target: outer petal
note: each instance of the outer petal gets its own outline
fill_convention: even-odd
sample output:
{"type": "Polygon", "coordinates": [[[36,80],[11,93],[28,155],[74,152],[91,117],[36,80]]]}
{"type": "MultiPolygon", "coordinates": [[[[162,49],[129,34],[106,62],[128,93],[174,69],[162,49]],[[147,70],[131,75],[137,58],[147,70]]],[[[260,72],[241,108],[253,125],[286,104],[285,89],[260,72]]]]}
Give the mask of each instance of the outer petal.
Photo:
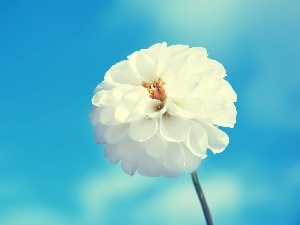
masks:
{"type": "Polygon", "coordinates": [[[119,124],[119,123],[116,119],[114,115],[115,115],[115,107],[111,107],[110,106],[106,107],[102,108],[102,109],[99,114],[99,122],[106,125],[111,126],[119,124]]]}
{"type": "Polygon", "coordinates": [[[165,168],[171,171],[179,171],[184,167],[185,155],[183,150],[180,145],[181,144],[175,143],[169,143],[169,145],[166,153],[163,159],[163,164],[165,168]]]}
{"type": "Polygon", "coordinates": [[[160,121],[160,132],[162,137],[166,140],[172,142],[180,142],[184,140],[188,135],[190,131],[191,127],[190,121],[186,119],[176,116],[169,115],[168,113],[165,113],[162,117],[160,121]]]}
{"type": "Polygon", "coordinates": [[[158,125],[156,121],[152,119],[149,119],[145,118],[136,122],[131,123],[129,129],[129,136],[135,141],[143,141],[147,140],[153,136],[156,132],[158,128],[158,125]]]}
{"type": "Polygon", "coordinates": [[[145,50],[149,53],[147,54],[151,54],[154,57],[159,58],[159,54],[160,55],[162,50],[166,48],[167,48],[167,43],[165,42],[161,43],[157,43],[153,45],[147,49],[145,50]]]}
{"type": "Polygon", "coordinates": [[[117,86],[115,84],[108,82],[104,81],[100,83],[99,83],[96,88],[95,88],[93,93],[96,94],[98,92],[102,90],[109,90],[114,88],[115,87],[117,86]]]}
{"type": "Polygon", "coordinates": [[[185,145],[181,145],[185,153],[185,163],[184,168],[187,173],[191,173],[195,171],[199,166],[201,162],[201,157],[195,156],[185,145]]]}
{"type": "Polygon", "coordinates": [[[154,158],[145,153],[143,153],[140,158],[139,160],[138,171],[141,175],[155,177],[160,176],[162,173],[162,159],[160,158],[154,158]]]}
{"type": "MultiPolygon", "coordinates": [[[[190,54],[189,59],[188,61],[190,70],[193,71],[194,68],[198,68],[197,67],[201,61],[202,63],[203,59],[206,59],[207,57],[207,52],[205,48],[199,47],[192,47],[194,48],[190,48],[190,54]]],[[[188,77],[186,78],[190,78],[192,77],[188,77]]]]}
{"type": "Polygon", "coordinates": [[[201,124],[204,128],[208,136],[208,145],[211,150],[215,153],[219,153],[223,151],[227,146],[229,142],[229,138],[227,134],[224,132],[218,129],[217,127],[209,125],[205,123],[201,123],[201,124]]]}
{"type": "Polygon", "coordinates": [[[215,76],[220,78],[224,78],[226,76],[226,72],[222,64],[212,59],[206,58],[207,59],[203,60],[202,61],[197,68],[199,75],[203,77],[208,76],[215,76]]]}
{"type": "Polygon", "coordinates": [[[237,113],[236,108],[233,103],[230,103],[227,107],[226,109],[219,113],[215,115],[213,115],[212,120],[214,124],[221,126],[233,128],[235,123],[236,123],[236,117],[237,113]]]}
{"type": "Polygon", "coordinates": [[[229,106],[232,102],[231,102],[225,97],[219,94],[217,94],[212,97],[206,100],[207,109],[208,115],[212,116],[214,115],[218,115],[219,113],[223,113],[229,106]]]}
{"type": "Polygon", "coordinates": [[[152,81],[156,80],[157,74],[156,75],[157,63],[157,58],[152,56],[153,55],[149,54],[147,50],[141,50],[143,51],[138,51],[134,53],[128,57],[130,65],[132,66],[137,73],[141,76],[143,80],[148,81],[152,81]]]}
{"type": "Polygon", "coordinates": [[[118,145],[116,144],[107,144],[106,146],[105,144],[104,153],[106,157],[107,157],[110,162],[110,163],[115,164],[119,162],[121,158],[120,157],[119,153],[118,152],[118,145]]]}
{"type": "Polygon", "coordinates": [[[221,95],[225,96],[231,100],[231,101],[236,102],[237,100],[237,95],[230,84],[225,80],[222,80],[223,85],[222,86],[219,92],[221,95]]]}
{"type": "Polygon", "coordinates": [[[183,75],[187,69],[186,64],[186,63],[188,59],[188,55],[190,54],[189,49],[187,45],[172,45],[174,46],[169,46],[169,47],[162,50],[159,58],[158,65],[157,74],[162,75],[164,81],[168,82],[176,80],[183,78],[183,75]]]}
{"type": "Polygon", "coordinates": [[[94,135],[95,139],[98,144],[106,144],[106,140],[104,136],[105,133],[108,127],[102,124],[98,123],[94,128],[94,135]]]}
{"type": "Polygon", "coordinates": [[[123,162],[124,161],[130,164],[137,162],[140,156],[142,149],[142,144],[133,140],[129,138],[124,138],[126,139],[121,140],[118,146],[118,151],[123,162]]]}
{"type": "Polygon", "coordinates": [[[193,154],[197,156],[202,157],[206,155],[206,151],[208,146],[208,138],[205,129],[199,124],[195,122],[192,122],[192,128],[190,134],[187,138],[184,143],[190,150],[193,154]]]}
{"type": "Polygon", "coordinates": [[[105,132],[104,136],[106,141],[106,143],[111,144],[115,144],[119,142],[127,133],[128,132],[129,124],[118,124],[120,125],[112,126],[108,127],[105,132]]]}
{"type": "Polygon", "coordinates": [[[206,77],[205,77],[198,82],[197,86],[194,90],[192,94],[192,96],[203,99],[210,97],[217,93],[221,88],[223,84],[222,79],[218,77],[212,76],[208,76],[206,77]]]}
{"type": "Polygon", "coordinates": [[[137,86],[141,84],[142,80],[140,76],[132,69],[127,59],[122,61],[116,64],[109,69],[105,75],[104,79],[108,82],[116,84],[129,84],[135,86],[137,86]]]}
{"type": "Polygon", "coordinates": [[[116,88],[109,90],[105,90],[97,92],[94,96],[92,100],[92,103],[97,106],[116,106],[121,98],[124,92],[121,88],[116,88]]]}
{"type": "Polygon", "coordinates": [[[137,162],[133,163],[130,164],[123,161],[121,165],[121,167],[125,173],[131,176],[133,176],[135,172],[136,171],[138,166],[137,162]]]}
{"type": "Polygon", "coordinates": [[[167,150],[168,146],[168,142],[163,141],[158,135],[154,135],[152,138],[148,139],[145,143],[145,150],[148,155],[154,158],[159,158],[163,156],[167,150]]]}
{"type": "Polygon", "coordinates": [[[97,125],[99,122],[99,114],[102,108],[103,107],[98,107],[92,106],[92,107],[89,114],[90,119],[93,126],[97,125]]]}
{"type": "Polygon", "coordinates": [[[180,176],[182,175],[180,171],[171,171],[163,167],[162,174],[163,176],[171,178],[175,178],[180,176]]]}

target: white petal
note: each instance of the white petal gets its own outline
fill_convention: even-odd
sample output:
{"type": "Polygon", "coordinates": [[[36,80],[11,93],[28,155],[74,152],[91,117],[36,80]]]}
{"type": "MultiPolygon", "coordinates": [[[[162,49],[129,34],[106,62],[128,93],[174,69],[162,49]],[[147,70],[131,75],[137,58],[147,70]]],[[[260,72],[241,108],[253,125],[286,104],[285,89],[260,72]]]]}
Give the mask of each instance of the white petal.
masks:
{"type": "Polygon", "coordinates": [[[169,143],[168,149],[167,150],[163,159],[163,164],[165,168],[171,171],[179,171],[184,167],[185,155],[183,150],[180,145],[181,144],[175,143],[169,143]]]}
{"type": "Polygon", "coordinates": [[[207,58],[207,50],[205,48],[199,47],[192,47],[194,48],[190,48],[190,54],[188,64],[189,62],[189,67],[193,69],[193,68],[197,67],[202,60],[206,58],[207,58]]]}
{"type": "Polygon", "coordinates": [[[138,51],[129,56],[128,57],[130,65],[134,68],[137,73],[141,76],[144,81],[152,81],[156,80],[157,74],[156,75],[157,63],[157,57],[153,56],[154,55],[149,54],[147,50],[140,50],[142,51],[138,51]]]}
{"type": "Polygon", "coordinates": [[[236,123],[236,117],[237,113],[235,105],[233,103],[229,103],[227,106],[227,108],[223,110],[223,111],[213,115],[212,118],[213,123],[220,126],[228,127],[233,128],[235,123],[236,123]]]}
{"type": "Polygon", "coordinates": [[[220,113],[223,113],[228,107],[232,102],[229,101],[226,97],[219,94],[217,94],[212,97],[206,100],[207,110],[208,114],[211,115],[216,115],[220,113]]]}
{"type": "Polygon", "coordinates": [[[129,135],[133,140],[138,141],[143,141],[147,140],[153,136],[156,132],[158,128],[158,125],[156,121],[152,119],[149,119],[145,118],[136,122],[131,123],[129,129],[129,135]]]}
{"type": "Polygon", "coordinates": [[[167,83],[164,86],[167,96],[168,96],[174,99],[183,98],[184,98],[190,95],[198,86],[197,82],[189,80],[179,80],[181,81],[176,80],[175,81],[167,83]]]}
{"type": "Polygon", "coordinates": [[[137,162],[133,163],[129,164],[131,163],[127,163],[123,161],[121,165],[121,167],[125,173],[131,176],[133,176],[135,172],[137,169],[137,164],[138,166],[137,162]]]}
{"type": "Polygon", "coordinates": [[[94,128],[94,135],[95,139],[98,144],[100,143],[101,144],[106,144],[106,141],[104,135],[106,131],[106,130],[108,127],[102,124],[98,123],[94,128]]]}
{"type": "Polygon", "coordinates": [[[204,60],[202,60],[202,63],[200,63],[197,69],[198,69],[198,71],[199,75],[203,77],[208,76],[215,76],[220,78],[224,78],[226,76],[226,72],[222,64],[212,59],[207,58],[204,60]]]}
{"type": "Polygon", "coordinates": [[[181,117],[190,118],[197,118],[203,116],[207,114],[207,109],[205,101],[202,100],[197,98],[184,98],[176,100],[173,103],[171,100],[168,106],[168,112],[172,115],[176,115],[181,117]]]}
{"type": "Polygon", "coordinates": [[[129,126],[129,124],[118,124],[120,125],[111,126],[107,128],[104,135],[106,142],[106,143],[110,144],[114,144],[119,142],[128,132],[129,126]]]}
{"type": "Polygon", "coordinates": [[[99,91],[95,94],[92,99],[92,104],[96,106],[116,106],[121,98],[124,92],[123,91],[121,88],[113,88],[115,89],[99,91]]]}
{"type": "Polygon", "coordinates": [[[168,82],[173,81],[180,79],[180,78],[187,68],[186,67],[186,62],[188,59],[188,54],[190,54],[189,49],[187,45],[174,45],[164,49],[161,52],[158,63],[157,74],[161,75],[162,76],[164,81],[168,83],[168,82]]]}
{"type": "Polygon", "coordinates": [[[98,107],[102,105],[101,104],[100,100],[102,96],[105,92],[106,91],[100,91],[96,93],[95,93],[93,97],[92,98],[92,103],[93,105],[98,107]]]}
{"type": "Polygon", "coordinates": [[[171,171],[163,167],[162,174],[163,176],[171,178],[175,178],[180,176],[182,175],[180,171],[171,171]]]}
{"type": "Polygon", "coordinates": [[[169,115],[168,113],[165,113],[162,117],[160,121],[160,131],[161,135],[165,140],[173,142],[180,142],[186,138],[189,133],[191,128],[190,121],[186,119],[176,116],[169,115]]]}
{"type": "Polygon", "coordinates": [[[135,86],[140,85],[142,81],[141,77],[132,69],[130,65],[128,60],[124,60],[120,62],[111,67],[110,69],[105,75],[104,79],[108,81],[109,82],[123,84],[129,84],[135,86]]]}
{"type": "Polygon", "coordinates": [[[225,96],[229,98],[231,101],[236,102],[237,100],[237,95],[230,84],[225,80],[222,81],[223,84],[219,92],[220,94],[225,96]]]}
{"type": "Polygon", "coordinates": [[[119,122],[126,123],[130,123],[136,121],[138,121],[146,117],[146,115],[132,110],[136,105],[133,103],[128,104],[122,103],[120,103],[116,108],[115,113],[115,117],[119,122]]]}
{"type": "Polygon", "coordinates": [[[157,43],[153,45],[146,50],[148,50],[148,54],[150,54],[158,58],[162,50],[166,48],[167,46],[166,42],[162,42],[164,43],[157,43]]]}
{"type": "Polygon", "coordinates": [[[120,155],[121,159],[127,163],[132,163],[137,162],[141,154],[142,148],[142,144],[139,142],[133,141],[133,140],[129,138],[124,138],[126,139],[121,140],[118,146],[118,151],[120,155]]]}
{"type": "Polygon", "coordinates": [[[104,81],[99,84],[97,86],[94,90],[93,94],[94,92],[94,94],[102,90],[109,90],[114,88],[115,86],[116,88],[116,85],[112,83],[104,81]]]}
{"type": "Polygon", "coordinates": [[[184,168],[187,173],[191,173],[195,171],[199,166],[201,162],[201,157],[199,157],[193,154],[185,145],[181,145],[185,153],[185,164],[184,168]]]}
{"type": "Polygon", "coordinates": [[[122,97],[119,104],[116,108],[115,115],[116,119],[121,122],[131,122],[139,120],[145,117],[146,117],[145,110],[147,106],[147,101],[144,99],[149,99],[148,94],[145,88],[141,87],[135,87],[128,90],[127,90],[125,94],[122,97]]]}
{"type": "Polygon", "coordinates": [[[195,122],[192,122],[192,128],[190,133],[186,140],[184,142],[185,144],[190,150],[194,155],[201,157],[205,155],[208,145],[208,139],[207,134],[204,128],[199,124],[195,122]]]}
{"type": "Polygon", "coordinates": [[[138,171],[140,174],[144,176],[157,177],[161,175],[162,175],[162,159],[156,158],[151,157],[145,153],[143,153],[140,158],[139,160],[138,171]]]}
{"type": "Polygon", "coordinates": [[[154,135],[154,136],[145,142],[145,150],[148,155],[154,158],[158,158],[162,157],[165,153],[167,149],[168,145],[168,142],[163,141],[158,135],[154,135]]]}
{"type": "Polygon", "coordinates": [[[121,158],[120,157],[118,153],[118,145],[116,144],[107,144],[106,146],[105,144],[104,153],[106,157],[107,157],[110,162],[110,163],[115,164],[119,162],[121,158]]]}
{"type": "Polygon", "coordinates": [[[197,87],[198,88],[195,88],[192,94],[192,96],[194,96],[198,98],[204,99],[212,96],[220,90],[223,84],[222,79],[218,77],[212,76],[207,76],[209,77],[205,77],[198,82],[197,87]]]}
{"type": "Polygon", "coordinates": [[[89,114],[90,119],[93,126],[94,126],[99,123],[99,114],[102,108],[93,106],[92,107],[89,114]]]}
{"type": "Polygon", "coordinates": [[[201,123],[201,124],[204,128],[208,136],[208,145],[211,150],[215,153],[219,153],[223,151],[227,146],[229,142],[229,138],[227,134],[216,127],[205,123],[201,123]]]}
{"type": "Polygon", "coordinates": [[[106,106],[108,107],[103,107],[99,114],[99,122],[106,125],[111,126],[119,124],[119,123],[116,119],[114,115],[115,115],[115,107],[106,106]]]}

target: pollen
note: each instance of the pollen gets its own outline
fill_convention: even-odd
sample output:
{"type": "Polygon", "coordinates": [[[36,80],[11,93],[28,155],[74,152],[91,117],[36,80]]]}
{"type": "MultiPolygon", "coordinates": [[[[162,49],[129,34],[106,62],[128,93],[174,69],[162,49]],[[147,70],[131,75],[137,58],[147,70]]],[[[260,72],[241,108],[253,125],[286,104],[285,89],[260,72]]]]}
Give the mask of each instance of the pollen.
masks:
{"type": "Polygon", "coordinates": [[[142,82],[142,86],[147,89],[149,93],[149,97],[153,99],[156,99],[162,101],[166,99],[166,94],[164,89],[164,85],[165,83],[162,79],[161,77],[158,77],[157,81],[152,82],[148,82],[144,81],[142,82]]]}

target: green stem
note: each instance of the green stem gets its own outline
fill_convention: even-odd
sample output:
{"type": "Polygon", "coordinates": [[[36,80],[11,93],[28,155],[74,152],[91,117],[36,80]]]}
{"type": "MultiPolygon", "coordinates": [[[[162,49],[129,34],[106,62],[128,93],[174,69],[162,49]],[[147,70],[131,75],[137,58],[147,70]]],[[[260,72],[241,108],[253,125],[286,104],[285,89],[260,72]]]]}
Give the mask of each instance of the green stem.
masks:
{"type": "Polygon", "coordinates": [[[194,185],[195,188],[199,199],[201,204],[206,221],[207,225],[213,225],[213,223],[209,208],[208,207],[203,191],[200,185],[196,171],[195,171],[191,174],[194,185]]]}

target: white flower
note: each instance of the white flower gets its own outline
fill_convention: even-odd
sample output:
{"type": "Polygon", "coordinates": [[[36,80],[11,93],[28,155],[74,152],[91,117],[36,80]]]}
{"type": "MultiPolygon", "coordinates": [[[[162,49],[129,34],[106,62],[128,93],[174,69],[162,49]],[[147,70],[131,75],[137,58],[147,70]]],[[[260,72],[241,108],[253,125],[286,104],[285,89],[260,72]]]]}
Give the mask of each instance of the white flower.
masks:
{"type": "Polygon", "coordinates": [[[95,138],[97,142],[105,145],[105,155],[111,163],[115,164],[121,161],[124,172],[132,176],[136,170],[141,174],[147,176],[158,176],[175,177],[180,175],[183,170],[190,173],[196,170],[202,159],[207,156],[206,151],[208,147],[215,153],[222,152],[228,144],[230,138],[216,126],[233,127],[236,120],[236,109],[234,103],[238,97],[228,82],[224,80],[226,72],[223,66],[218,62],[207,57],[206,48],[190,48],[186,45],[177,45],[169,46],[165,43],[159,43],[131,54],[128,59],[120,62],[111,67],[106,73],[103,81],[96,87],[92,101],[93,107],[90,114],[91,121],[95,129],[95,138]]]}

